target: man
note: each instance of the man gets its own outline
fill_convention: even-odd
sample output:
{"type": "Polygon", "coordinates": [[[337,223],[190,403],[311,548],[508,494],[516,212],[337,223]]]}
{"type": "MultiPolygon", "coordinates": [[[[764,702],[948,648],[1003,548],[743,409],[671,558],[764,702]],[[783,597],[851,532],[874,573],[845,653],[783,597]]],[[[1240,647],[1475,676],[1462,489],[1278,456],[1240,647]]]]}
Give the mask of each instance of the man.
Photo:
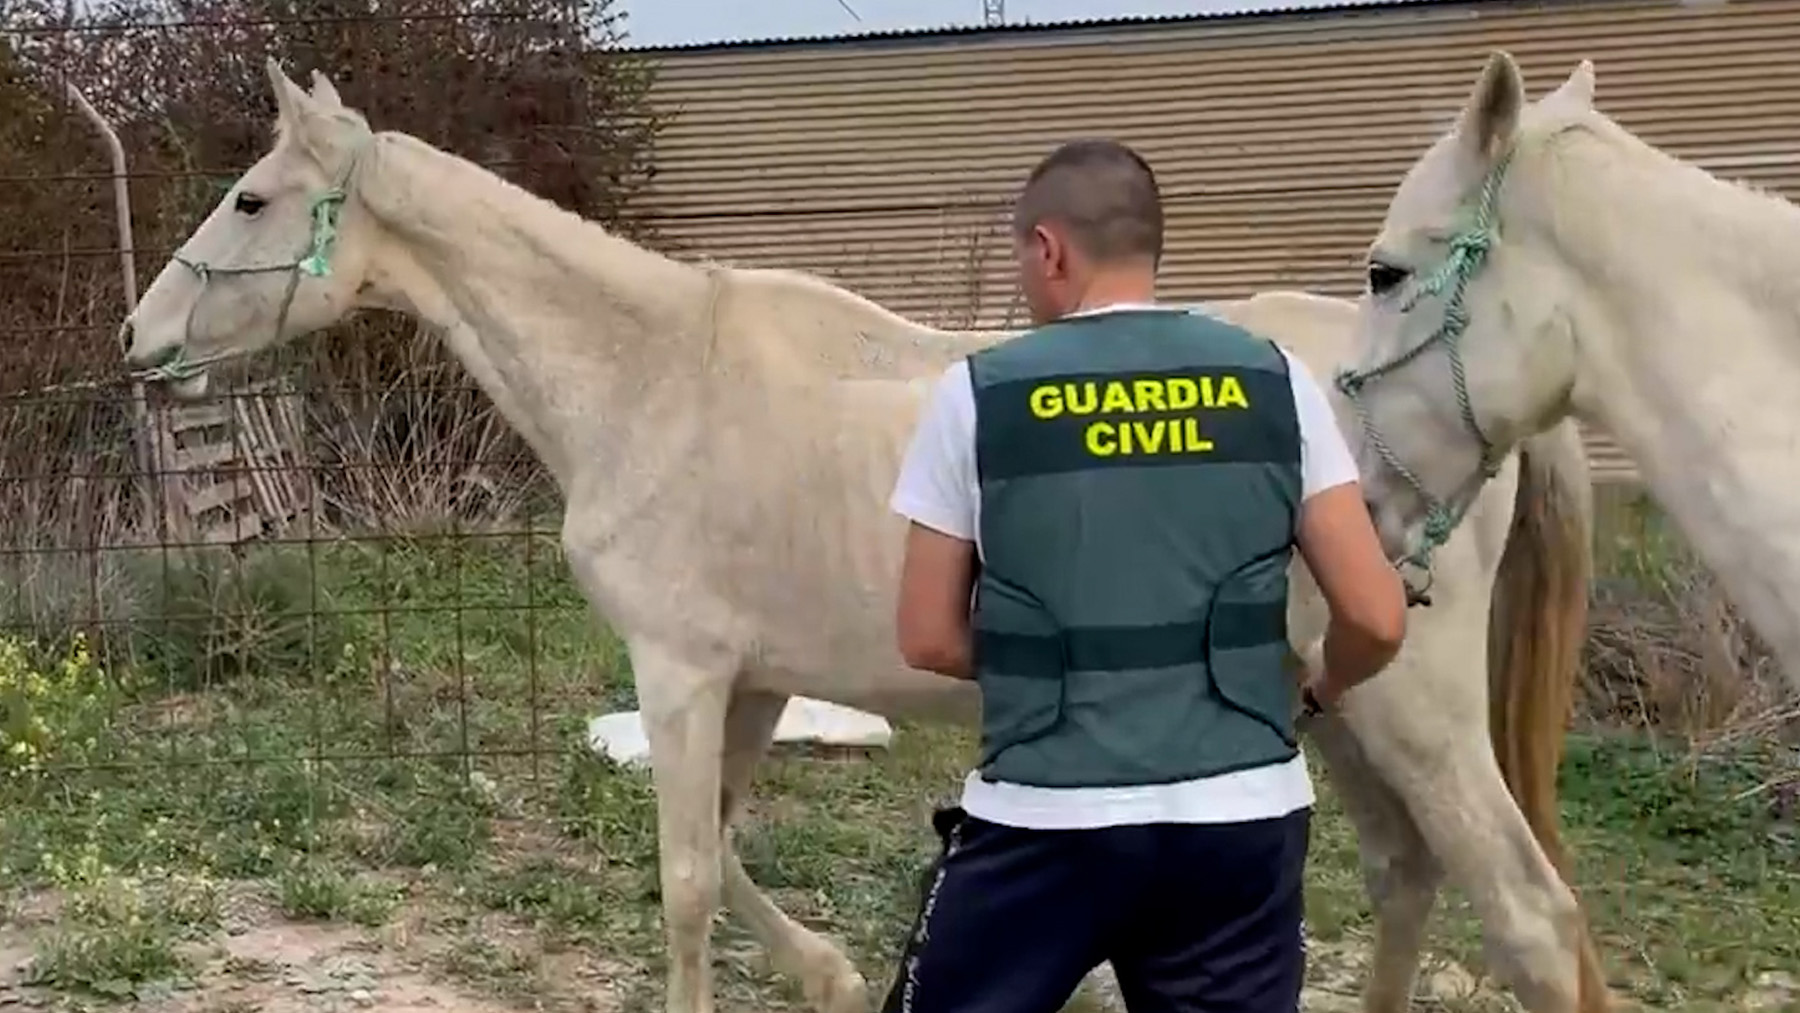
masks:
{"type": "Polygon", "coordinates": [[[1164,218],[1152,169],[1125,145],[1085,140],[1058,148],[1031,173],[1013,213],[1020,280],[1036,329],[953,365],[938,382],[906,456],[891,503],[910,523],[897,619],[900,650],[910,666],[979,681],[983,698],[982,761],[965,782],[961,807],[937,814],[944,845],[886,1007],[892,1013],[1056,1013],[1091,969],[1110,960],[1132,1012],[1276,1013],[1296,1010],[1303,972],[1302,881],[1313,789],[1293,732],[1296,689],[1286,642],[1287,567],[1297,545],[1332,611],[1320,669],[1310,673],[1303,695],[1308,711],[1324,708],[1392,660],[1403,636],[1405,604],[1399,577],[1385,559],[1363,503],[1355,467],[1324,394],[1303,365],[1269,342],[1206,316],[1153,305],[1164,218]]]}

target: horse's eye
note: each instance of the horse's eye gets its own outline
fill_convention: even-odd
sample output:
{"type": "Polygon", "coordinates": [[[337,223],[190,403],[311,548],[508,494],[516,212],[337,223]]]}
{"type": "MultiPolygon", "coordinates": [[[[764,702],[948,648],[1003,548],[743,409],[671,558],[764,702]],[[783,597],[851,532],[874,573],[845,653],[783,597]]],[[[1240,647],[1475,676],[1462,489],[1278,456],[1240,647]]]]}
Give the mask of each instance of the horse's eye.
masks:
{"type": "Polygon", "coordinates": [[[1378,296],[1385,295],[1405,282],[1410,273],[1405,269],[1377,261],[1370,263],[1367,270],[1368,287],[1371,294],[1378,296]]]}
{"type": "Polygon", "coordinates": [[[260,213],[266,206],[267,202],[262,198],[253,194],[245,192],[238,195],[234,205],[236,212],[247,217],[253,217],[260,213]]]}

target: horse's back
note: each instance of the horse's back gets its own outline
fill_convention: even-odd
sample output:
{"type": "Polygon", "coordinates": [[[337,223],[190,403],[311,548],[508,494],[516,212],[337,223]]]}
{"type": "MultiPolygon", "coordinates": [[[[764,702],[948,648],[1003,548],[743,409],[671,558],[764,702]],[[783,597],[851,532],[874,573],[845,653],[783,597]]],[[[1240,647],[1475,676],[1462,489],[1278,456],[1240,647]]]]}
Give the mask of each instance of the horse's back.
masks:
{"type": "Polygon", "coordinates": [[[1349,300],[1299,291],[1275,290],[1255,294],[1245,299],[1197,304],[1192,308],[1236,325],[1277,343],[1297,357],[1316,376],[1330,375],[1350,348],[1357,306],[1349,300]]]}
{"type": "Polygon", "coordinates": [[[732,269],[720,305],[719,328],[756,361],[768,380],[773,384],[887,380],[905,381],[938,374],[958,359],[1006,337],[1006,332],[938,330],[900,315],[853,292],[814,275],[778,269],[732,269]]]}

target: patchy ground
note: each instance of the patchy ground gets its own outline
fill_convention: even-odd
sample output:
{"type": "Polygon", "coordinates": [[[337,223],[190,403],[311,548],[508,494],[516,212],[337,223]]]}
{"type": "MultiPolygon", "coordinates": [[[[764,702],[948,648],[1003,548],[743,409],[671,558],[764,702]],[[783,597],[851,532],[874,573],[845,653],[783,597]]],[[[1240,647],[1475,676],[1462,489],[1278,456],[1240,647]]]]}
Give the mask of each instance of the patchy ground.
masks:
{"type": "MultiPolygon", "coordinates": [[[[270,911],[250,911],[204,939],[184,945],[190,965],[179,978],[138,984],[126,995],[108,997],[122,1008],[154,1013],[312,1013],[375,1009],[391,1013],[430,1011],[498,1013],[520,1009],[563,1008],[599,1012],[623,1010],[613,972],[580,953],[546,954],[534,952],[528,932],[509,925],[485,925],[479,933],[440,934],[426,921],[408,915],[378,929],[346,925],[294,922],[270,911]]],[[[81,1004],[81,996],[27,983],[31,957],[51,928],[25,925],[0,930],[0,1006],[52,1009],[81,1004]]]]}
{"type": "MultiPolygon", "coordinates": [[[[301,562],[263,547],[221,569],[176,573],[136,608],[199,618],[147,624],[114,648],[107,672],[77,644],[40,644],[0,660],[0,735],[24,728],[0,760],[0,1009],[122,1007],[154,1013],[309,1013],[316,1010],[658,1011],[661,976],[653,797],[645,777],[595,758],[583,744],[589,715],[634,704],[620,645],[592,624],[549,539],[527,549],[515,540],[317,544],[301,562]]],[[[1772,746],[1695,758],[1634,736],[1574,736],[1563,771],[1566,831],[1609,973],[1620,995],[1652,1009],[1709,1012],[1795,1008],[1793,975],[1800,966],[1800,827],[1774,782],[1796,773],[1795,760],[1772,746]]],[[[916,876],[935,850],[927,816],[955,790],[974,743],[966,731],[909,726],[878,756],[785,751],[767,764],[737,843],[749,870],[787,912],[844,942],[873,983],[889,973],[914,907],[916,876]]],[[[1325,791],[1315,828],[1308,896],[1313,962],[1307,1009],[1320,1013],[1355,1009],[1371,928],[1349,827],[1325,791]]],[[[1483,974],[1479,931],[1459,897],[1448,896],[1433,927],[1421,1005],[1451,1013],[1512,1009],[1483,974]]],[[[721,1009],[735,1013],[796,1009],[796,995],[732,921],[715,933],[721,1009]]]]}
{"type": "MultiPolygon", "coordinates": [[[[183,945],[191,962],[180,978],[132,985],[128,994],[104,997],[118,1009],[149,1013],[346,1013],[367,1009],[393,1013],[511,1013],[523,1009],[609,1013],[641,1010],[653,987],[644,968],[612,963],[584,947],[548,950],[529,924],[499,915],[450,924],[417,910],[401,910],[382,927],[293,921],[265,904],[242,902],[216,931],[183,945]]],[[[17,911],[11,924],[0,929],[0,1009],[67,1009],[102,1000],[27,983],[34,957],[54,933],[54,906],[46,896],[23,901],[34,912],[17,911]]],[[[1355,1013],[1366,965],[1366,949],[1352,942],[1312,942],[1310,981],[1302,1008],[1309,1013],[1355,1013]]],[[[1502,998],[1465,968],[1437,959],[1420,981],[1419,996],[1452,1010],[1507,1009],[1502,998]]],[[[1070,1008],[1095,1013],[1123,1013],[1125,1008],[1105,967],[1070,1008]]],[[[733,1013],[776,1008],[759,999],[733,1013]]],[[[755,958],[728,948],[725,959],[755,958]]]]}
{"type": "MultiPolygon", "coordinates": [[[[316,857],[260,880],[144,879],[103,872],[67,887],[14,893],[0,929],[0,1008],[67,1009],[114,1004],[143,1013],[337,1013],[358,1010],[649,1012],[660,1007],[653,859],[624,839],[630,870],[581,852],[607,849],[604,840],[573,847],[511,822],[492,831],[483,861],[371,871],[347,856],[316,857]]],[[[754,871],[787,909],[849,941],[872,980],[880,979],[906,922],[906,891],[930,846],[921,826],[871,813],[850,827],[818,820],[833,796],[848,804],[922,745],[913,733],[894,756],[865,761],[790,757],[773,765],[772,773],[799,793],[765,798],[743,841],[754,871]],[[856,782],[819,799],[819,779],[856,782]]],[[[1729,895],[1680,897],[1622,883],[1634,902],[1620,911],[1599,888],[1594,906],[1621,992],[1654,1010],[1792,1010],[1800,988],[1776,969],[1800,952],[1794,908],[1745,909],[1729,895]],[[1700,926],[1687,948],[1662,934],[1685,924],[1700,926]],[[1755,919],[1766,937],[1749,938],[1735,927],[1755,919]]],[[[1305,1009],[1314,1013],[1352,1013],[1367,970],[1368,922],[1355,882],[1348,829],[1328,804],[1321,825],[1310,897],[1315,925],[1305,1009]]],[[[1474,927],[1454,899],[1436,934],[1418,996],[1433,1008],[1460,1013],[1516,1009],[1480,971],[1474,927]]],[[[768,974],[761,952],[727,919],[717,933],[722,1008],[733,1013],[800,1008],[791,989],[768,974]]],[[[1104,986],[1077,999],[1084,1013],[1123,1010],[1104,986]]]]}

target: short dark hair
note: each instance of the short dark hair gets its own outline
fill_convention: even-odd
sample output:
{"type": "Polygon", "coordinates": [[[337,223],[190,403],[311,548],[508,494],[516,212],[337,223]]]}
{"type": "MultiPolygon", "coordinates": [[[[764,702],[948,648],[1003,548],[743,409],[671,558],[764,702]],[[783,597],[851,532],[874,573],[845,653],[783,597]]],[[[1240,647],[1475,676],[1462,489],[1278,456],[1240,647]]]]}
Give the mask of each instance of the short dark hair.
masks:
{"type": "Polygon", "coordinates": [[[1049,220],[1065,226],[1073,243],[1087,256],[1103,264],[1144,257],[1160,262],[1163,248],[1164,215],[1155,175],[1146,160],[1125,144],[1105,139],[1089,139],[1067,142],[1045,157],[1030,174],[1014,208],[1014,234],[1022,236],[1049,220]]]}

